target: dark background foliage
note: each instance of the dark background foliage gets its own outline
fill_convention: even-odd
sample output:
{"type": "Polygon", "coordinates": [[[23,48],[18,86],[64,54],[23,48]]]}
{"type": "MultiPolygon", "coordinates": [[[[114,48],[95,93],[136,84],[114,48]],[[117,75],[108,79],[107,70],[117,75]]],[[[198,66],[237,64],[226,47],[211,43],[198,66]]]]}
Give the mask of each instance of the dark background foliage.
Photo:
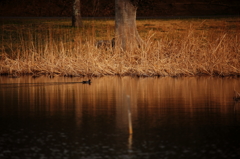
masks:
{"type": "MultiPolygon", "coordinates": [[[[240,0],[130,0],[135,3],[133,4],[138,6],[137,16],[189,16],[214,15],[240,15],[240,0]]],[[[72,0],[0,0],[0,16],[63,16],[71,16],[72,12],[72,0]]],[[[114,16],[115,0],[81,0],[81,12],[83,17],[93,17],[114,16]]]]}

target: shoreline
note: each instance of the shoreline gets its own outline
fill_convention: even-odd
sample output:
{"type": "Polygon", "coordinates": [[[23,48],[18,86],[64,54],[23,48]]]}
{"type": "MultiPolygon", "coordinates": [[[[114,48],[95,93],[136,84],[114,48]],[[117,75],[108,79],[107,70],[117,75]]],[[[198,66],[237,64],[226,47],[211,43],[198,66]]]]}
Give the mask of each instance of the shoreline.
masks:
{"type": "Polygon", "coordinates": [[[0,79],[1,77],[16,78],[20,78],[26,76],[28,76],[34,78],[44,77],[51,78],[59,77],[68,78],[75,78],[79,77],[82,78],[86,77],[91,78],[99,78],[108,76],[111,77],[125,77],[142,78],[162,78],[166,77],[175,78],[194,77],[207,77],[224,78],[240,78],[240,74],[232,75],[210,75],[204,74],[194,75],[190,76],[184,75],[166,76],[155,75],[151,76],[145,75],[102,75],[98,76],[92,75],[67,75],[69,76],[55,74],[53,75],[45,74],[37,75],[37,76],[33,74],[20,74],[16,75],[12,74],[0,74],[0,79]]]}
{"type": "Polygon", "coordinates": [[[36,77],[43,74],[50,76],[66,76],[70,77],[79,76],[93,76],[97,77],[104,76],[128,76],[151,77],[157,76],[162,77],[168,76],[172,77],[189,76],[218,76],[222,77],[227,76],[240,76],[240,56],[239,51],[240,43],[239,39],[240,33],[239,31],[240,27],[239,18],[232,19],[222,19],[174,20],[148,20],[138,21],[138,32],[145,42],[145,46],[138,48],[132,48],[128,51],[123,52],[120,47],[114,49],[110,47],[98,48],[95,45],[96,41],[106,39],[112,39],[114,36],[114,21],[86,21],[84,28],[71,28],[68,20],[59,21],[55,20],[51,21],[47,20],[39,25],[34,20],[28,22],[24,21],[20,23],[1,23],[0,39],[1,43],[0,48],[0,74],[5,74],[17,76],[21,75],[30,74],[36,77]]]}

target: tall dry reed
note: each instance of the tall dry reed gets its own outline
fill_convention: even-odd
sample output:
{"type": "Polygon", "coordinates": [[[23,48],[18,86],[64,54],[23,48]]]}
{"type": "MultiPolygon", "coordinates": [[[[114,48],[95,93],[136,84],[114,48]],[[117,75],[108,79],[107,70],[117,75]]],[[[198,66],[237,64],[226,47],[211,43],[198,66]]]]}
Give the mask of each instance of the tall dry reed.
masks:
{"type": "MultiPolygon", "coordinates": [[[[144,34],[143,39],[146,45],[124,52],[119,48],[97,48],[94,42],[101,37],[95,27],[79,29],[67,29],[50,25],[35,28],[23,27],[25,26],[15,28],[15,31],[8,35],[8,42],[1,46],[0,63],[0,74],[19,75],[25,74],[57,76],[103,76],[107,75],[134,76],[192,76],[199,75],[222,76],[228,76],[233,75],[240,76],[240,37],[238,32],[232,34],[226,30],[217,30],[213,32],[204,30],[199,30],[200,25],[194,26],[190,24],[185,28],[186,31],[181,34],[172,28],[169,32],[163,33],[157,39],[155,38],[159,30],[151,30],[144,34]]],[[[112,36],[112,28],[108,27],[105,38],[110,39],[112,36]]],[[[2,36],[3,43],[5,37],[2,36]]]]}

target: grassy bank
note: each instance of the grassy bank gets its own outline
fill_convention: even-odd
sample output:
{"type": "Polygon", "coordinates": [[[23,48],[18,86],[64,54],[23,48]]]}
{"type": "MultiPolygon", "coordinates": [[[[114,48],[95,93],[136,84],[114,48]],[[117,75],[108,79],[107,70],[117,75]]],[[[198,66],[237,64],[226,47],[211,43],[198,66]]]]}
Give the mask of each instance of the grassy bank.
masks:
{"type": "Polygon", "coordinates": [[[10,75],[17,76],[26,74],[30,74],[34,76],[44,75],[53,76],[103,76],[107,75],[154,76],[192,76],[199,75],[222,76],[240,76],[240,18],[220,18],[216,19],[192,19],[170,20],[141,20],[137,21],[138,29],[141,36],[146,43],[147,46],[127,52],[123,52],[119,49],[105,48],[95,48],[95,42],[102,39],[109,40],[114,36],[114,21],[110,20],[85,20],[83,29],[70,28],[71,22],[65,19],[39,20],[29,19],[23,20],[1,20],[1,26],[0,37],[1,42],[0,51],[0,73],[3,75],[10,75]]]}

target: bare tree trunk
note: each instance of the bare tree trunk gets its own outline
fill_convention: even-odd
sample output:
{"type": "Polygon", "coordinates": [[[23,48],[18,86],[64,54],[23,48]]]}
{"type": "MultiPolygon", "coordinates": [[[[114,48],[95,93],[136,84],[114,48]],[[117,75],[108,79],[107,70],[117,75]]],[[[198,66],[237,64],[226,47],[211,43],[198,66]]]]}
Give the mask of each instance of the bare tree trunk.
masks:
{"type": "Polygon", "coordinates": [[[116,46],[118,46],[122,48],[124,50],[128,50],[128,49],[140,46],[144,43],[143,42],[138,33],[136,26],[136,15],[137,7],[133,5],[131,1],[129,0],[115,0],[115,30],[116,46]]]}
{"type": "Polygon", "coordinates": [[[82,21],[80,9],[80,0],[73,0],[73,9],[72,22],[72,26],[75,27],[82,27],[82,21]]]}

